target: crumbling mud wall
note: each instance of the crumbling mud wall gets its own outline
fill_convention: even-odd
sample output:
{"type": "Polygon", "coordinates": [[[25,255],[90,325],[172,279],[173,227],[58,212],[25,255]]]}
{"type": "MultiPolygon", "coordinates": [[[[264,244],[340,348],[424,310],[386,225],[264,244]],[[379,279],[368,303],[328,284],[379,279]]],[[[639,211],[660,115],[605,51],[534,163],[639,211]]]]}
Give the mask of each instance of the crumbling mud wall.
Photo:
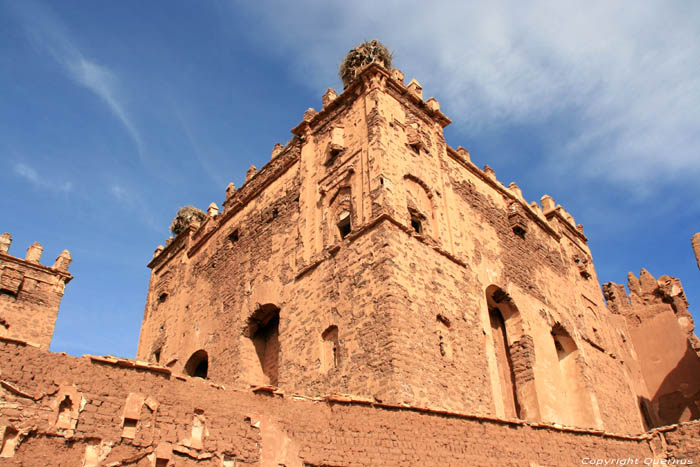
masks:
{"type": "Polygon", "coordinates": [[[209,466],[255,465],[268,466],[431,465],[579,465],[583,459],[623,458],[656,459],[692,455],[693,446],[685,442],[698,432],[698,425],[688,424],[641,436],[623,436],[596,431],[564,429],[553,426],[516,421],[510,422],[336,396],[312,399],[270,391],[239,391],[199,378],[177,378],[165,370],[138,362],[105,357],[75,357],[53,354],[15,342],[1,340],[0,413],[1,456],[3,465],[168,466],[204,465],[209,466]]]}
{"type": "Polygon", "coordinates": [[[634,354],[633,364],[638,365],[643,378],[639,393],[640,403],[648,426],[659,426],[700,419],[700,342],[694,332],[695,327],[680,280],[669,276],[662,276],[657,280],[643,268],[638,279],[632,272],[628,276],[629,296],[622,285],[610,282],[602,286],[611,310],[622,317],[634,354]]]}
{"type": "Polygon", "coordinates": [[[57,315],[66,285],[73,277],[66,271],[71,261],[70,253],[66,250],[62,252],[51,267],[40,264],[43,248],[40,243],[36,242],[30,246],[24,259],[8,254],[12,239],[9,233],[5,233],[0,236],[0,336],[11,337],[32,342],[48,350],[53,334],[57,315]]]}

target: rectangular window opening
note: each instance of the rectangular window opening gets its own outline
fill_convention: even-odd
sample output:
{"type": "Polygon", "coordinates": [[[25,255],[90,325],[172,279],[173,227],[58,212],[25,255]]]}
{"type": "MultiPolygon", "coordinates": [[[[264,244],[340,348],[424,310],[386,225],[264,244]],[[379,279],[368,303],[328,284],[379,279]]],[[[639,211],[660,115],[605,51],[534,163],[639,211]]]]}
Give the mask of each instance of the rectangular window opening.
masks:
{"type": "Polygon", "coordinates": [[[338,227],[341,238],[344,239],[351,231],[351,216],[349,215],[340,220],[337,225],[338,227]]]}
{"type": "Polygon", "coordinates": [[[232,244],[236,243],[239,239],[239,231],[240,230],[236,229],[234,231],[229,234],[228,239],[231,244],[232,244]]]}

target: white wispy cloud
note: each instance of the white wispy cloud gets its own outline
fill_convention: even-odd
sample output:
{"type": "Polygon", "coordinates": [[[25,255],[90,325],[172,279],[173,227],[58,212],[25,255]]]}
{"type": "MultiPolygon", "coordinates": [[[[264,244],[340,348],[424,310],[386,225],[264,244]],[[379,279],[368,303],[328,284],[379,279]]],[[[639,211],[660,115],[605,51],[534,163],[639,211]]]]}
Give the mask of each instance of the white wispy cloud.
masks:
{"type": "Polygon", "coordinates": [[[130,213],[133,218],[138,220],[155,232],[162,232],[162,226],[157,220],[150,208],[149,204],[145,202],[143,197],[137,190],[128,187],[121,183],[112,183],[108,189],[109,193],[117,202],[121,208],[130,213]]]}
{"type": "Polygon", "coordinates": [[[351,45],[377,36],[396,52],[395,62],[408,76],[420,79],[427,95],[437,95],[462,131],[476,138],[483,130],[510,124],[545,122],[554,116],[566,115],[566,120],[556,123],[569,126],[569,141],[555,153],[543,156],[551,165],[560,164],[583,174],[629,184],[644,182],[651,184],[700,175],[700,111],[700,4],[691,2],[519,1],[472,2],[467,1],[413,2],[335,2],[318,6],[314,2],[301,0],[293,3],[261,2],[248,12],[276,35],[257,39],[282,56],[293,56],[292,66],[299,79],[320,92],[335,81],[336,65],[351,45]]]}
{"type": "Polygon", "coordinates": [[[47,6],[31,0],[26,0],[22,2],[9,2],[10,9],[21,22],[30,40],[39,51],[47,52],[63,69],[71,80],[89,90],[102,100],[114,116],[118,119],[134,142],[140,156],[144,157],[144,150],[143,141],[137,128],[128,112],[124,103],[124,98],[120,92],[119,79],[108,67],[86,57],[74,41],[70,32],[62,21],[47,6]]]}
{"type": "Polygon", "coordinates": [[[220,186],[224,186],[226,182],[225,178],[221,174],[205,155],[203,150],[201,148],[197,138],[193,134],[191,127],[184,113],[179,107],[175,106],[173,112],[173,114],[180,125],[195,157],[201,165],[203,170],[211,180],[220,186]]]}
{"type": "Polygon", "coordinates": [[[14,172],[21,177],[30,182],[37,187],[54,191],[68,192],[72,190],[72,183],[67,181],[65,182],[57,182],[49,180],[39,175],[39,174],[35,168],[29,165],[22,163],[17,163],[14,167],[14,172]]]}

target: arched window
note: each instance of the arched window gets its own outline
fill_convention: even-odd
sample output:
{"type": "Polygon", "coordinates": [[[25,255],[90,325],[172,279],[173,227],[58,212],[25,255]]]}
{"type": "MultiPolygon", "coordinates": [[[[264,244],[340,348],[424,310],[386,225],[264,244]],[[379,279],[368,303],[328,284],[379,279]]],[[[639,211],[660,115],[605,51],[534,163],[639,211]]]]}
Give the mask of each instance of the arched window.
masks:
{"type": "MultiPolygon", "coordinates": [[[[495,397],[499,397],[502,402],[504,416],[532,420],[539,420],[539,405],[534,382],[534,373],[535,361],[534,342],[531,336],[524,334],[521,315],[512,298],[502,289],[495,285],[491,285],[486,290],[486,299],[488,310],[495,361],[494,384],[495,397]]],[[[495,407],[501,406],[499,401],[495,407]]]]}
{"type": "Polygon", "coordinates": [[[501,388],[501,395],[503,399],[505,416],[512,418],[520,418],[520,409],[517,396],[516,385],[512,359],[509,346],[508,335],[503,315],[498,307],[489,307],[489,317],[491,325],[492,336],[498,369],[499,380],[501,388]]]}
{"type": "Polygon", "coordinates": [[[208,354],[203,350],[198,350],[190,357],[185,366],[185,373],[192,377],[197,377],[205,379],[207,378],[208,370],[208,354]]]}
{"type": "Polygon", "coordinates": [[[340,358],[340,353],[338,335],[338,326],[332,325],[325,330],[322,334],[322,342],[321,365],[322,371],[326,372],[339,366],[340,358]]]}
{"type": "Polygon", "coordinates": [[[333,235],[335,239],[343,239],[352,232],[353,226],[353,215],[352,194],[350,186],[346,185],[345,186],[341,186],[331,200],[329,208],[330,210],[332,221],[337,229],[337,235],[333,235]]]}
{"type": "Polygon", "coordinates": [[[427,186],[419,179],[409,174],[404,177],[406,190],[408,215],[411,228],[418,234],[433,237],[437,237],[437,231],[435,228],[435,215],[432,197],[432,194],[427,186]]]}
{"type": "Polygon", "coordinates": [[[562,415],[562,422],[577,426],[592,427],[596,425],[592,414],[591,400],[585,385],[579,360],[580,354],[575,342],[570,335],[561,325],[557,324],[552,329],[551,334],[559,363],[560,375],[560,385],[559,392],[563,397],[564,402],[560,408],[562,415]]]}
{"type": "Polygon", "coordinates": [[[248,320],[248,328],[246,333],[252,341],[263,373],[266,380],[264,384],[277,385],[279,377],[279,356],[280,352],[279,333],[279,308],[271,304],[266,304],[259,307],[248,320]]]}

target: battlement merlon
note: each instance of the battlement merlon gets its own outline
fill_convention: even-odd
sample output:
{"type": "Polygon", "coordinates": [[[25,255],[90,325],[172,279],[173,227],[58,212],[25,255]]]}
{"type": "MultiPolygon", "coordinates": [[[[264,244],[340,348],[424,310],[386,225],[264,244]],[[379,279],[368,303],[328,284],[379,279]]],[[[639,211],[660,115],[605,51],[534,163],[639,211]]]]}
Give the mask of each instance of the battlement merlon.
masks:
{"type": "MultiPolygon", "coordinates": [[[[450,124],[450,119],[440,112],[440,103],[434,98],[423,101],[421,85],[414,79],[406,86],[403,82],[404,75],[399,69],[386,70],[381,64],[371,63],[363,68],[349,86],[339,96],[334,89],[328,89],[322,97],[323,108],[319,113],[310,108],[306,111],[301,123],[291,130],[295,136],[284,146],[276,144],[272,151],[271,160],[259,170],[253,166],[248,169],[244,185],[238,189],[231,183],[226,190],[226,196],[222,206],[224,210],[214,224],[223,224],[253,199],[278,176],[297,162],[301,154],[301,148],[308,137],[324,130],[342,109],[349,106],[364,93],[377,89],[382,89],[397,98],[407,100],[423,120],[431,122],[441,129],[450,124]]],[[[547,233],[559,241],[563,234],[586,250],[587,239],[580,224],[576,225],[573,216],[546,194],[542,198],[542,208],[535,202],[527,203],[517,185],[513,182],[507,187],[497,179],[494,170],[487,166],[482,170],[472,163],[469,152],[461,146],[456,150],[446,145],[448,155],[506,196],[521,205],[523,213],[547,233]]],[[[164,248],[157,249],[149,267],[162,265],[173,249],[168,247],[175,241],[171,238],[164,248]]],[[[330,145],[342,152],[344,148],[342,130],[334,127],[330,145]]]]}
{"type": "Polygon", "coordinates": [[[325,127],[331,120],[336,111],[343,106],[348,104],[365,91],[376,89],[384,85],[387,91],[396,93],[400,96],[404,96],[420,110],[423,118],[430,119],[438,124],[443,128],[450,124],[451,120],[440,111],[440,106],[436,98],[431,98],[426,101],[422,100],[422,89],[415,79],[406,87],[398,78],[403,76],[399,70],[389,71],[378,63],[371,63],[362,69],[354,81],[339,95],[335,95],[335,91],[324,94],[322,111],[316,112],[309,112],[310,109],[306,111],[304,118],[291,132],[302,139],[308,133],[316,133],[325,127]]]}
{"type": "MultiPolygon", "coordinates": [[[[318,112],[308,109],[299,125],[292,129],[293,134],[303,140],[307,134],[315,134],[324,129],[340,108],[348,105],[362,93],[383,86],[390,93],[394,92],[400,97],[405,97],[421,111],[423,119],[431,120],[443,128],[450,124],[451,120],[441,112],[439,102],[432,97],[424,101],[422,97],[422,87],[415,78],[407,85],[403,84],[404,75],[399,69],[388,71],[381,64],[371,63],[362,69],[354,81],[339,95],[331,88],[322,96],[323,108],[318,112]]],[[[549,195],[544,195],[541,200],[541,208],[525,201],[518,186],[513,182],[507,187],[497,179],[494,170],[487,166],[482,170],[472,163],[469,152],[461,146],[456,150],[447,145],[448,155],[458,160],[467,168],[486,181],[496,188],[517,201],[522,203],[526,212],[533,214],[532,219],[550,234],[559,239],[561,235],[551,226],[558,222],[570,236],[586,244],[588,240],[581,224],[576,224],[573,216],[560,205],[556,204],[549,195]],[[548,222],[539,222],[544,219],[548,222]]]]}
{"type": "Polygon", "coordinates": [[[8,252],[12,242],[12,236],[7,232],[0,235],[0,259],[6,261],[20,265],[39,271],[50,273],[60,278],[65,285],[72,280],[73,276],[67,272],[72,259],[69,251],[65,250],[58,256],[52,266],[42,265],[40,262],[43,251],[42,246],[38,241],[29,246],[24,259],[13,256],[8,252]]]}

